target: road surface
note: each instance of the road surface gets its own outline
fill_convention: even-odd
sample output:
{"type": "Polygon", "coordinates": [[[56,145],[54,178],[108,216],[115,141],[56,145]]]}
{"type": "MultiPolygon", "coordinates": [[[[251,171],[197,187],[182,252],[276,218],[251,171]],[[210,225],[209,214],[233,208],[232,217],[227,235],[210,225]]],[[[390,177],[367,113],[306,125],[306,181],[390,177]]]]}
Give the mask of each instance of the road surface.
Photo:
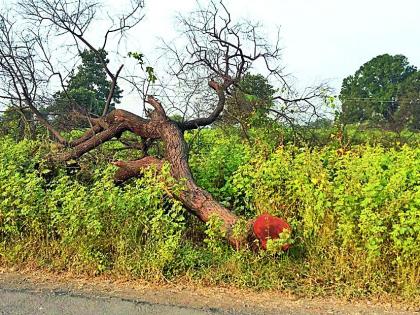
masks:
{"type": "Polygon", "coordinates": [[[2,287],[0,290],[0,315],[29,315],[46,314],[69,315],[78,314],[82,315],[95,314],[107,315],[116,314],[132,315],[147,314],[201,315],[210,314],[224,314],[216,310],[202,310],[171,305],[154,304],[138,300],[132,300],[115,297],[81,295],[66,291],[42,291],[22,289],[11,289],[2,287]]]}
{"type": "Polygon", "coordinates": [[[23,315],[54,314],[61,315],[120,314],[129,315],[133,314],[198,315],[214,314],[263,315],[273,314],[280,315],[332,314],[341,315],[347,314],[362,315],[404,315],[413,314],[420,315],[420,308],[416,306],[404,309],[400,305],[382,304],[376,305],[368,302],[358,303],[327,299],[305,299],[288,297],[275,292],[263,293],[248,292],[226,288],[202,288],[157,286],[112,280],[91,278],[83,279],[68,278],[55,275],[46,276],[42,273],[37,275],[4,272],[0,271],[0,315],[23,315]]]}

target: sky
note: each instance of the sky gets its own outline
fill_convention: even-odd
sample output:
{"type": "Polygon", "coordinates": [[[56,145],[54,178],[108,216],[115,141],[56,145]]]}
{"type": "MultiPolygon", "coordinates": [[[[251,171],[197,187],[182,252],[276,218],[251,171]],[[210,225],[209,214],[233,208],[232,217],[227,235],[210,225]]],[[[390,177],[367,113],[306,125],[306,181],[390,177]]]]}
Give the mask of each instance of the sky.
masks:
{"type": "MultiPolygon", "coordinates": [[[[420,68],[420,17],[420,0],[268,0],[224,0],[224,3],[231,13],[234,19],[243,18],[262,23],[264,32],[269,40],[275,37],[280,26],[280,45],[282,49],[282,63],[285,73],[291,74],[297,88],[302,89],[308,86],[315,86],[325,82],[335,90],[334,94],[339,94],[342,80],[356,71],[362,64],[383,53],[406,55],[410,63],[420,68]]],[[[185,13],[197,8],[196,0],[145,0],[144,19],[128,39],[125,50],[143,52],[150,61],[158,55],[156,48],[159,44],[158,38],[170,40],[176,36],[176,17],[178,13],[185,13]]],[[[129,105],[125,108],[136,112],[139,108],[138,99],[130,95],[124,95],[124,103],[129,105]]],[[[122,10],[127,0],[105,0],[111,8],[112,13],[122,10]]],[[[92,34],[102,40],[104,30],[97,26],[92,34]]],[[[0,0],[0,7],[6,7],[10,0],[0,0]]],[[[165,61],[159,61],[161,67],[165,66],[165,61]]],[[[204,5],[208,0],[199,0],[204,5]]]]}
{"type": "MultiPolygon", "coordinates": [[[[343,78],[354,73],[361,65],[376,56],[384,53],[405,55],[411,63],[420,68],[420,21],[419,17],[420,7],[420,0],[341,0],[261,0],[257,1],[243,0],[224,0],[233,17],[241,17],[261,22],[268,37],[276,35],[277,27],[280,27],[280,45],[283,49],[282,63],[285,67],[285,72],[294,75],[297,86],[302,87],[328,82],[339,93],[343,78]]],[[[196,0],[156,0],[146,1],[145,18],[139,27],[138,40],[139,49],[147,54],[153,54],[153,47],[156,43],[156,37],[170,38],[175,35],[174,30],[176,24],[175,17],[177,12],[188,12],[196,6],[196,0]]]]}

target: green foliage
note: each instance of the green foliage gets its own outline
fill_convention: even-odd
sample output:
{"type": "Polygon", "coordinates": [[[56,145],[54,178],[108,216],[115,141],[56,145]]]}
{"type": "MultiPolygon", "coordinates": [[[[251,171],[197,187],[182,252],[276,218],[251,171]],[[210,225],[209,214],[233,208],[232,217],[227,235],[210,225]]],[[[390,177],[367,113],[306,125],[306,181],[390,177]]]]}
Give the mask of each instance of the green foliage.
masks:
{"type": "MultiPolygon", "coordinates": [[[[129,52],[128,55],[131,58],[135,59],[141,67],[143,69],[144,64],[145,64],[144,60],[144,56],[142,53],[136,52],[129,52]]],[[[150,66],[146,66],[145,71],[146,72],[148,81],[152,83],[152,84],[156,82],[157,78],[154,71],[154,68],[150,66]]]]}
{"type": "Polygon", "coordinates": [[[50,266],[54,268],[90,272],[94,274],[112,269],[124,273],[129,272],[153,280],[163,279],[165,269],[174,260],[185,226],[184,210],[177,201],[169,200],[166,194],[167,188],[179,189],[173,185],[179,185],[169,179],[167,167],[160,176],[151,170],[141,179],[123,189],[115,186],[112,181],[112,167],[95,169],[93,184],[87,185],[72,178],[61,171],[59,175],[48,181],[42,176],[46,171],[37,169],[37,159],[31,159],[36,143],[25,141],[6,150],[3,149],[12,144],[11,140],[3,140],[1,144],[2,148],[0,170],[0,189],[1,193],[0,212],[0,261],[5,262],[11,261],[16,262],[35,257],[42,266],[50,266]],[[20,252],[16,249],[26,247],[25,252],[20,252]]]}
{"type": "Polygon", "coordinates": [[[394,116],[394,124],[398,125],[394,129],[400,128],[400,126],[405,126],[413,130],[420,130],[420,70],[411,75],[402,83],[398,92],[397,96],[399,107],[394,116]]]}
{"type": "Polygon", "coordinates": [[[241,165],[229,184],[234,199],[242,198],[243,209],[252,210],[251,214],[267,212],[287,218],[294,226],[299,245],[305,248],[308,258],[316,260],[322,257],[346,272],[340,271],[347,281],[357,280],[353,273],[355,268],[364,274],[364,281],[381,281],[386,284],[387,279],[397,279],[397,286],[404,282],[407,288],[415,289],[416,275],[419,271],[420,261],[420,220],[419,194],[420,180],[420,150],[404,146],[398,149],[386,150],[380,147],[359,146],[343,155],[337,154],[335,150],[327,149],[310,151],[306,149],[292,148],[276,150],[268,159],[257,155],[249,164],[241,165]],[[401,235],[404,231],[404,241],[395,239],[395,235],[401,235]]]}
{"type": "Polygon", "coordinates": [[[416,68],[410,64],[405,56],[401,55],[392,56],[388,54],[384,54],[376,57],[366,63],[359,68],[354,75],[349,76],[343,80],[340,96],[342,103],[342,120],[349,123],[362,122],[367,121],[392,123],[394,120],[394,115],[399,106],[397,99],[401,84],[411,75],[416,72],[416,68]]]}
{"type": "Polygon", "coordinates": [[[208,222],[206,222],[206,228],[205,233],[206,237],[203,242],[206,244],[208,249],[211,251],[214,256],[218,256],[222,255],[225,248],[223,240],[224,240],[226,234],[223,228],[223,222],[220,218],[216,216],[212,216],[208,222]]]}
{"type": "Polygon", "coordinates": [[[285,252],[282,248],[286,245],[292,245],[294,241],[291,236],[291,231],[287,230],[284,230],[284,231],[280,233],[278,238],[276,239],[269,239],[267,242],[267,254],[272,255],[285,254],[285,252]]]}
{"type": "Polygon", "coordinates": [[[138,61],[139,65],[143,66],[144,64],[144,55],[142,53],[136,52],[128,52],[128,57],[132,58],[138,61]]]}
{"type": "MultiPolygon", "coordinates": [[[[379,145],[356,145],[343,151],[333,143],[323,149],[288,146],[275,149],[265,143],[254,142],[254,149],[230,134],[224,134],[219,130],[206,130],[203,137],[214,142],[209,151],[201,140],[197,140],[205,153],[191,158],[195,175],[203,186],[207,186],[219,200],[239,215],[250,218],[266,212],[286,218],[293,228],[292,240],[295,244],[294,252],[303,253],[304,260],[314,266],[308,272],[314,277],[321,277],[326,281],[342,281],[343,288],[339,283],[336,290],[345,290],[345,284],[352,285],[362,292],[371,292],[378,290],[389,292],[415,292],[420,260],[419,214],[420,153],[418,146],[414,148],[404,145],[386,149],[379,145]],[[214,181],[229,164],[232,168],[225,181],[214,181]],[[240,147],[247,148],[247,156],[236,149],[240,147]],[[396,235],[404,237],[404,241],[395,239],[396,235]],[[238,165],[232,161],[243,159],[238,165]],[[217,154],[223,151],[223,157],[217,154]]],[[[271,241],[269,253],[275,254],[282,245],[283,241],[271,241]]]]}
{"type": "Polygon", "coordinates": [[[180,203],[172,199],[166,192],[183,189],[183,183],[177,183],[171,178],[167,166],[161,174],[152,169],[141,178],[121,187],[114,186],[111,179],[114,168],[106,165],[112,151],[111,143],[96,152],[93,162],[82,160],[81,172],[90,167],[90,181],[79,175],[69,175],[67,169],[49,170],[41,157],[52,148],[46,143],[26,140],[18,143],[9,138],[0,139],[0,265],[29,264],[52,269],[94,274],[109,273],[135,276],[154,281],[188,281],[265,289],[269,288],[310,295],[327,294],[358,296],[389,294],[414,299],[419,297],[418,282],[420,259],[420,150],[418,146],[399,145],[389,148],[370,144],[354,145],[340,152],[334,142],[320,149],[289,145],[275,146],[262,135],[253,139],[252,146],[232,130],[206,129],[187,134],[191,149],[191,167],[200,185],[209,190],[224,204],[244,218],[234,228],[233,233],[243,233],[248,219],[266,212],[285,218],[292,227],[292,234],[285,233],[280,240],[268,241],[268,251],[255,253],[247,249],[235,251],[225,241],[220,218],[214,217],[204,225],[184,210],[180,203]],[[294,243],[287,253],[279,250],[286,243],[294,243]]]}
{"type": "MultiPolygon", "coordinates": [[[[78,67],[76,72],[70,76],[67,87],[67,92],[56,92],[54,104],[47,108],[48,111],[57,112],[64,114],[70,111],[75,107],[97,115],[102,115],[104,108],[110,89],[111,83],[107,76],[103,63],[108,64],[107,52],[99,49],[98,53],[88,50],[84,50],[80,55],[82,62],[78,67]]],[[[116,85],[109,111],[115,108],[115,104],[120,102],[122,95],[122,90],[116,85]]],[[[56,123],[63,123],[58,117],[56,123]]]]}
{"type": "MultiPolygon", "coordinates": [[[[196,181],[200,187],[204,188],[217,197],[218,196],[224,195],[223,187],[240,165],[247,162],[249,158],[249,148],[243,145],[241,138],[238,134],[232,133],[227,137],[221,129],[215,130],[205,129],[195,133],[191,133],[186,135],[187,142],[190,142],[190,155],[189,164],[195,176],[196,181]]],[[[227,195],[223,203],[229,206],[229,198],[227,195]]]]}
{"type": "Polygon", "coordinates": [[[0,135],[9,135],[13,137],[17,140],[21,140],[25,138],[29,138],[34,137],[34,126],[31,112],[27,110],[23,110],[9,106],[0,116],[0,135]]]}
{"type": "Polygon", "coordinates": [[[157,78],[154,72],[154,68],[149,66],[147,66],[145,72],[146,70],[147,76],[148,74],[148,79],[151,83],[155,83],[157,79],[157,78]]]}
{"type": "Polygon", "coordinates": [[[273,86],[269,84],[267,79],[263,76],[259,74],[255,75],[250,74],[246,74],[238,85],[231,94],[226,103],[225,109],[222,118],[223,122],[230,125],[235,125],[240,124],[242,128],[247,130],[252,126],[263,126],[267,121],[268,108],[272,107],[272,102],[273,96],[276,91],[273,86]]]}
{"type": "Polygon", "coordinates": [[[247,73],[243,78],[239,84],[239,90],[247,96],[251,100],[249,101],[256,100],[260,100],[269,103],[272,101],[273,95],[277,92],[272,85],[268,83],[268,81],[265,77],[260,74],[255,75],[247,73]]]}

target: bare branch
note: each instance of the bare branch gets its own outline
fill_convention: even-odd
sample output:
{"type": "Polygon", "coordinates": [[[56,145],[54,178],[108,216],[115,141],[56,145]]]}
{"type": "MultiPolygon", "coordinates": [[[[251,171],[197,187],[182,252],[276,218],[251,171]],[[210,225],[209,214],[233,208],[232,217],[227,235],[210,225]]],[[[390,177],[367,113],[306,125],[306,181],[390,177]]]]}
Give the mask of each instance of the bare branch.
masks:
{"type": "MultiPolygon", "coordinates": [[[[170,66],[171,74],[177,77],[179,82],[187,86],[193,86],[190,82],[218,82],[223,90],[216,91],[217,101],[204,119],[202,113],[196,118],[182,123],[182,128],[186,130],[213,123],[223,111],[226,97],[224,94],[230,94],[233,87],[237,86],[245,74],[252,70],[256,63],[265,64],[265,70],[269,75],[278,77],[285,81],[282,72],[282,68],[279,64],[281,51],[278,45],[278,40],[273,47],[266,41],[259,24],[246,21],[234,21],[226,6],[221,2],[211,1],[207,7],[201,7],[187,16],[179,16],[178,20],[182,27],[183,34],[187,40],[186,46],[182,49],[177,49],[174,43],[163,43],[169,57],[172,62],[170,66]]],[[[187,112],[191,115],[191,110],[183,110],[187,112]]],[[[204,104],[196,104],[202,108],[204,104]]]]}
{"type": "Polygon", "coordinates": [[[20,108],[27,106],[43,126],[50,131],[61,144],[66,144],[66,141],[41,113],[37,107],[37,100],[39,97],[38,91],[41,84],[46,82],[39,78],[35,60],[36,52],[34,46],[35,40],[30,33],[24,32],[18,35],[14,28],[14,23],[10,22],[7,15],[1,14],[0,17],[0,74],[4,80],[1,89],[8,94],[8,100],[17,101],[20,108]]]}

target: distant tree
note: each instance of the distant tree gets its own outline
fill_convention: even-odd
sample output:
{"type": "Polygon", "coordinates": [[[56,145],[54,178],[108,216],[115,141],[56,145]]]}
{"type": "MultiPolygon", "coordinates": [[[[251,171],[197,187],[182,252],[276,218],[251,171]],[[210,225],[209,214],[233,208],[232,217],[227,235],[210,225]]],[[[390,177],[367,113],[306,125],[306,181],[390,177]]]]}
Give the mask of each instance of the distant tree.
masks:
{"type": "Polygon", "coordinates": [[[267,117],[268,111],[273,105],[273,96],[276,92],[276,90],[268,81],[265,77],[260,74],[255,75],[247,73],[233,90],[226,103],[226,106],[222,118],[223,122],[229,124],[239,124],[248,126],[260,123],[267,117]]]}
{"type": "Polygon", "coordinates": [[[8,106],[2,113],[0,116],[0,135],[10,135],[17,140],[21,140],[26,137],[29,138],[35,138],[35,126],[33,123],[33,116],[30,110],[17,108],[12,106],[8,106]]]}
{"type": "Polygon", "coordinates": [[[408,77],[405,81],[401,83],[400,88],[397,95],[398,110],[394,113],[393,119],[394,129],[401,129],[404,127],[414,130],[420,130],[420,71],[417,71],[408,77]]]}
{"type": "Polygon", "coordinates": [[[323,129],[332,127],[334,123],[335,122],[331,119],[323,117],[321,117],[310,123],[307,125],[309,128],[318,129],[323,129]]]}
{"type": "Polygon", "coordinates": [[[394,55],[384,54],[376,57],[364,64],[357,70],[355,74],[348,77],[343,80],[340,96],[342,104],[342,120],[347,123],[364,122],[366,121],[392,123],[394,114],[398,109],[399,104],[397,101],[398,92],[402,83],[411,75],[416,72],[416,67],[409,64],[407,58],[402,55],[394,55]]]}
{"type": "MultiPolygon", "coordinates": [[[[56,121],[61,124],[60,116],[66,116],[65,119],[68,123],[68,113],[74,109],[84,112],[88,114],[98,116],[102,115],[111,86],[111,81],[107,78],[107,74],[102,63],[108,64],[107,52],[101,49],[97,51],[85,50],[80,54],[82,62],[78,67],[76,73],[71,75],[65,91],[56,92],[54,103],[47,110],[58,114],[56,121]]],[[[108,111],[115,109],[115,104],[120,102],[122,90],[116,85],[108,111]]],[[[76,119],[79,123],[81,119],[76,119]]]]}

